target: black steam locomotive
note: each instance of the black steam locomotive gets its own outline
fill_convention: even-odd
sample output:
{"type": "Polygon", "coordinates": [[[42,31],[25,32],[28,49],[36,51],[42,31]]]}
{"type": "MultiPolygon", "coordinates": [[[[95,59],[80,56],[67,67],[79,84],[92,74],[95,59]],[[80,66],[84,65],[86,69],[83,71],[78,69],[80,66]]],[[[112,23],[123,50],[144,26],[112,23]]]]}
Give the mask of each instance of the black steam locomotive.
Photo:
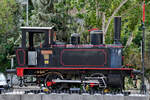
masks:
{"type": "Polygon", "coordinates": [[[85,91],[94,90],[102,90],[111,88],[115,88],[124,89],[124,80],[126,76],[133,76],[133,68],[123,68],[122,63],[122,49],[123,47],[120,42],[121,17],[115,17],[114,22],[114,44],[103,44],[103,32],[99,30],[92,30],[90,33],[90,44],[80,44],[80,36],[76,33],[72,34],[70,40],[70,44],[66,44],[61,42],[56,41],[56,35],[55,30],[51,27],[21,27],[22,33],[22,43],[21,47],[17,48],[16,53],[18,67],[16,68],[17,72],[17,76],[21,78],[24,83],[34,83],[39,85],[43,84],[51,90],[74,89],[72,88],[80,89],[85,91]],[[35,78],[30,81],[26,79],[29,77],[35,78]]]}

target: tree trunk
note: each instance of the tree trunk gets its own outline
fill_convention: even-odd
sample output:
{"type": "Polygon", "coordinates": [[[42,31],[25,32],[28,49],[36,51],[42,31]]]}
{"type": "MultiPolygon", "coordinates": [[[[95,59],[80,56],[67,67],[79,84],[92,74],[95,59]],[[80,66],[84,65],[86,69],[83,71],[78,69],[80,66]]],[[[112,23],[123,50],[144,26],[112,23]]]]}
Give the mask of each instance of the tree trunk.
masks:
{"type": "Polygon", "coordinates": [[[102,25],[103,37],[103,43],[105,43],[105,33],[104,35],[105,29],[105,23],[106,19],[105,12],[103,12],[102,15],[102,25]]]}
{"type": "Polygon", "coordinates": [[[111,22],[115,15],[120,9],[128,0],[123,0],[117,8],[116,8],[111,16],[108,21],[105,27],[104,34],[104,39],[107,32],[109,26],[111,22]]]}
{"type": "Polygon", "coordinates": [[[132,43],[133,37],[133,33],[131,33],[130,38],[129,36],[128,40],[126,44],[126,47],[130,45],[132,43]]]}

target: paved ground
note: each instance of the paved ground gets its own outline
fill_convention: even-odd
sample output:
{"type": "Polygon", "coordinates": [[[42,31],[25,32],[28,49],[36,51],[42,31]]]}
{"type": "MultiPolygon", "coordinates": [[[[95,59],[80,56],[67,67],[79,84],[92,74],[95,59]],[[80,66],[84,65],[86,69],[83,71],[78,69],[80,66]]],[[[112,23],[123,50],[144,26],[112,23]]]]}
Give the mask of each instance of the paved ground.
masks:
{"type": "MultiPolygon", "coordinates": [[[[13,89],[7,90],[9,91],[4,91],[3,94],[23,94],[26,92],[24,91],[37,90],[41,90],[41,88],[37,86],[32,86],[24,87],[26,86],[21,87],[17,86],[14,86],[13,89]]],[[[140,95],[140,90],[129,90],[125,92],[131,92],[130,96],[131,95],[140,95]]],[[[122,94],[116,94],[119,95],[124,95],[122,94]]],[[[109,95],[111,94],[107,94],[105,95],[109,95]]],[[[150,94],[149,92],[148,94],[150,94]]]]}
{"type": "Polygon", "coordinates": [[[3,94],[4,95],[0,95],[0,100],[149,100],[149,95],[135,95],[130,96],[114,95],[93,95],[84,94],[82,95],[74,94],[68,95],[70,94],[51,94],[47,95],[41,94],[32,94],[32,95],[27,94],[17,95],[19,94],[15,95],[3,94]]]}
{"type": "Polygon", "coordinates": [[[78,94],[74,93],[73,94],[61,93],[56,94],[58,93],[45,94],[43,93],[35,94],[31,93],[27,94],[24,94],[24,91],[31,90],[37,90],[35,89],[39,90],[40,88],[36,86],[21,87],[15,86],[13,90],[9,91],[5,91],[7,92],[1,94],[0,96],[0,100],[149,100],[149,94],[143,95],[144,94],[139,94],[139,91],[135,90],[129,90],[133,93],[128,96],[124,96],[123,94],[116,94],[114,95],[110,94],[106,94],[104,95],[96,93],[92,95],[91,95],[87,93],[78,94]]]}

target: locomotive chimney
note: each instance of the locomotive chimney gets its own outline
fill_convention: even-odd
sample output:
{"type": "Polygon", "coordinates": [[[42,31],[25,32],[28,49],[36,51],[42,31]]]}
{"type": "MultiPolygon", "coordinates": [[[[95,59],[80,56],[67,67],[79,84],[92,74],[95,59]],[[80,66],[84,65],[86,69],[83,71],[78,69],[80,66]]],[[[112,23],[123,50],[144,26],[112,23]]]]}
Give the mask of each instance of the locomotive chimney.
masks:
{"type": "Polygon", "coordinates": [[[120,44],[120,40],[121,28],[121,17],[120,16],[116,16],[115,18],[114,16],[114,43],[116,44],[120,44]]]}

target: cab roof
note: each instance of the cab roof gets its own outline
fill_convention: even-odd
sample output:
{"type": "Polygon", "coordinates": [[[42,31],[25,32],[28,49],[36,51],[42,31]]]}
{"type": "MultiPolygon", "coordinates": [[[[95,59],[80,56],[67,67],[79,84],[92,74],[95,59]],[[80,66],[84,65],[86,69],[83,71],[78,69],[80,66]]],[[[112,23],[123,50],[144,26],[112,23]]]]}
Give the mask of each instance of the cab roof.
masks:
{"type": "Polygon", "coordinates": [[[21,29],[26,30],[31,30],[29,29],[34,30],[49,30],[53,29],[54,26],[50,27],[20,27],[21,29]]]}

